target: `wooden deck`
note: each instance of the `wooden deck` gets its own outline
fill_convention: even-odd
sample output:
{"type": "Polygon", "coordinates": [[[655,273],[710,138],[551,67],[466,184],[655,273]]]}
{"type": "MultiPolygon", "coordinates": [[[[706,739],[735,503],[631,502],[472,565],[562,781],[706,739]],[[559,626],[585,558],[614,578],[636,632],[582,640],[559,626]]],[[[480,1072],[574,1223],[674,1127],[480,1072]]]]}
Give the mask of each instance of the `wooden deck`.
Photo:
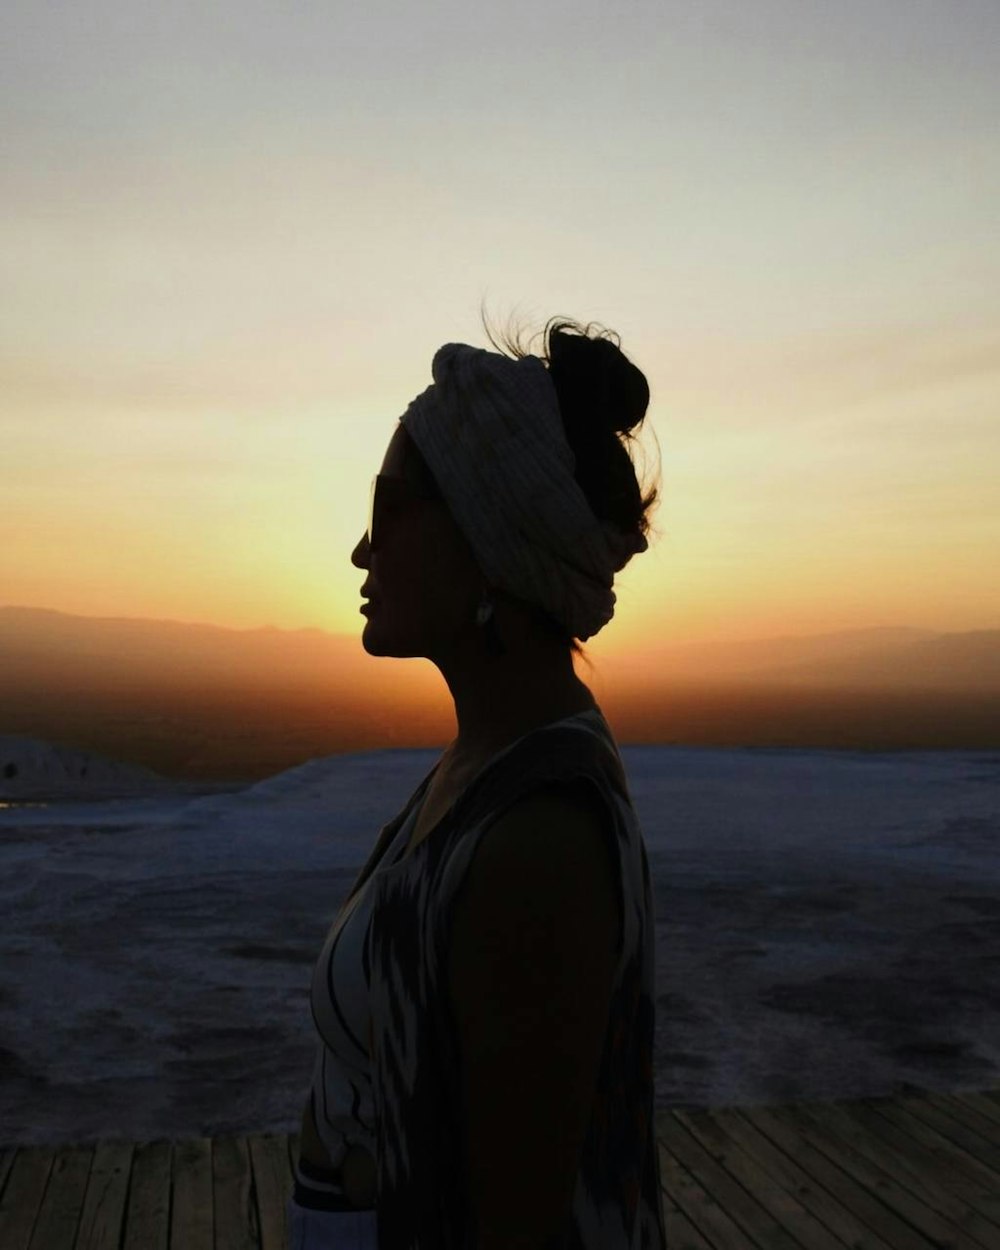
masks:
{"type": "MultiPolygon", "coordinates": [[[[669,1250],[1000,1250],[1000,1089],[977,1094],[908,1096],[904,1098],[660,1113],[657,1122],[669,1250]]],[[[33,1146],[0,1150],[0,1250],[284,1250],[284,1203],[290,1188],[290,1157],[297,1138],[268,1134],[243,1137],[50,1147],[33,1146]]]]}

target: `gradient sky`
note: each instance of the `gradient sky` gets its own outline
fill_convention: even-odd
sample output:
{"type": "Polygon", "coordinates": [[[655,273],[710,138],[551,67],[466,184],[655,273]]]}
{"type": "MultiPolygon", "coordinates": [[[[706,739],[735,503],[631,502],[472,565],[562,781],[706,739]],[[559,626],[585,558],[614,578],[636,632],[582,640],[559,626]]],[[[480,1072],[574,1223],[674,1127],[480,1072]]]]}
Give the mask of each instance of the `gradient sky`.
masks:
{"type": "Polygon", "coordinates": [[[364,523],[368,489],[397,417],[428,382],[432,352],[449,339],[483,344],[480,301],[500,325],[513,313],[535,327],[555,312],[612,326],[651,382],[649,465],[663,458],[659,540],[618,579],[619,616],[588,650],[652,639],[741,638],[891,624],[962,630],[1000,623],[1000,351],[1000,8],[994,0],[783,0],[603,3],[293,3],[8,2],[4,7],[0,184],[0,598],[81,613],[360,632],[359,573],[348,562],[364,523]]]}

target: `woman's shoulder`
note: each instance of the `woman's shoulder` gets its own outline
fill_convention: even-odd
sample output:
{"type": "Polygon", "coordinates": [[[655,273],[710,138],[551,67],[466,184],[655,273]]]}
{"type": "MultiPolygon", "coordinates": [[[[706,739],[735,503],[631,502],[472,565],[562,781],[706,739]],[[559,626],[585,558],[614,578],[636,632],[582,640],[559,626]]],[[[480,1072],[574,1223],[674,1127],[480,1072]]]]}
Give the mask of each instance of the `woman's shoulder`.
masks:
{"type": "Polygon", "coordinates": [[[628,790],[623,764],[611,731],[599,710],[593,709],[540,727],[523,736],[478,777],[466,794],[467,801],[488,809],[495,804],[504,807],[538,793],[546,794],[550,802],[560,796],[568,804],[593,805],[593,796],[588,794],[587,785],[609,786],[627,800],[628,790]]]}
{"type": "Polygon", "coordinates": [[[618,932],[620,905],[605,812],[586,786],[572,781],[548,783],[528,792],[506,807],[479,836],[462,891],[461,922],[476,932],[514,923],[520,932],[532,921],[567,934],[580,924],[592,925],[604,917],[609,935],[618,932]]]}
{"type": "Polygon", "coordinates": [[[585,778],[571,776],[542,782],[510,802],[490,825],[490,846],[506,846],[508,854],[526,853],[558,862],[572,849],[580,850],[588,843],[596,847],[603,842],[604,811],[600,796],[596,794],[592,783],[585,778]]]}

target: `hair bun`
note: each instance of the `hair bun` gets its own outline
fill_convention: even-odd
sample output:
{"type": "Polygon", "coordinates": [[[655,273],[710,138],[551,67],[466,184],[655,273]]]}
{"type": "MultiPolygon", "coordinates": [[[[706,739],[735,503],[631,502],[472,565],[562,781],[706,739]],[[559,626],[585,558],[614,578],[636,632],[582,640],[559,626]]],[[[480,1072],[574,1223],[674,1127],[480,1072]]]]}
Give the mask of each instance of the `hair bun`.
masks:
{"type": "MultiPolygon", "coordinates": [[[[615,525],[623,534],[646,537],[650,530],[649,511],[658,503],[659,485],[653,484],[645,492],[639,483],[631,453],[638,440],[632,431],[644,420],[651,395],[644,374],[621,352],[618,334],[592,322],[586,325],[560,317],[552,317],[540,333],[546,346],[540,358],[549,368],[567,441],[575,459],[574,475],[596,516],[615,525]]],[[[509,329],[498,340],[484,315],[484,327],[493,346],[518,359],[530,354],[521,340],[523,332],[509,329]]]]}
{"type": "Polygon", "coordinates": [[[611,332],[603,331],[596,338],[589,335],[590,325],[583,332],[573,323],[561,322],[549,327],[548,356],[550,372],[559,397],[564,424],[581,436],[626,434],[642,421],[648,407],[650,395],[645,376],[621,351],[611,332]]]}

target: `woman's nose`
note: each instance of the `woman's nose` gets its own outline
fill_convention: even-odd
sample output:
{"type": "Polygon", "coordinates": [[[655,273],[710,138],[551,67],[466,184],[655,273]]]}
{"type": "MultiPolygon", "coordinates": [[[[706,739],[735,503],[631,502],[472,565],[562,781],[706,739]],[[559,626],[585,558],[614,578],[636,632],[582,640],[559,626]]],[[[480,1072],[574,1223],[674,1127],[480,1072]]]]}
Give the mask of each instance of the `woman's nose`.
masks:
{"type": "Polygon", "coordinates": [[[369,561],[370,549],[368,541],[367,533],[365,533],[352,552],[350,558],[353,565],[358,568],[365,569],[369,568],[369,561]]]}

